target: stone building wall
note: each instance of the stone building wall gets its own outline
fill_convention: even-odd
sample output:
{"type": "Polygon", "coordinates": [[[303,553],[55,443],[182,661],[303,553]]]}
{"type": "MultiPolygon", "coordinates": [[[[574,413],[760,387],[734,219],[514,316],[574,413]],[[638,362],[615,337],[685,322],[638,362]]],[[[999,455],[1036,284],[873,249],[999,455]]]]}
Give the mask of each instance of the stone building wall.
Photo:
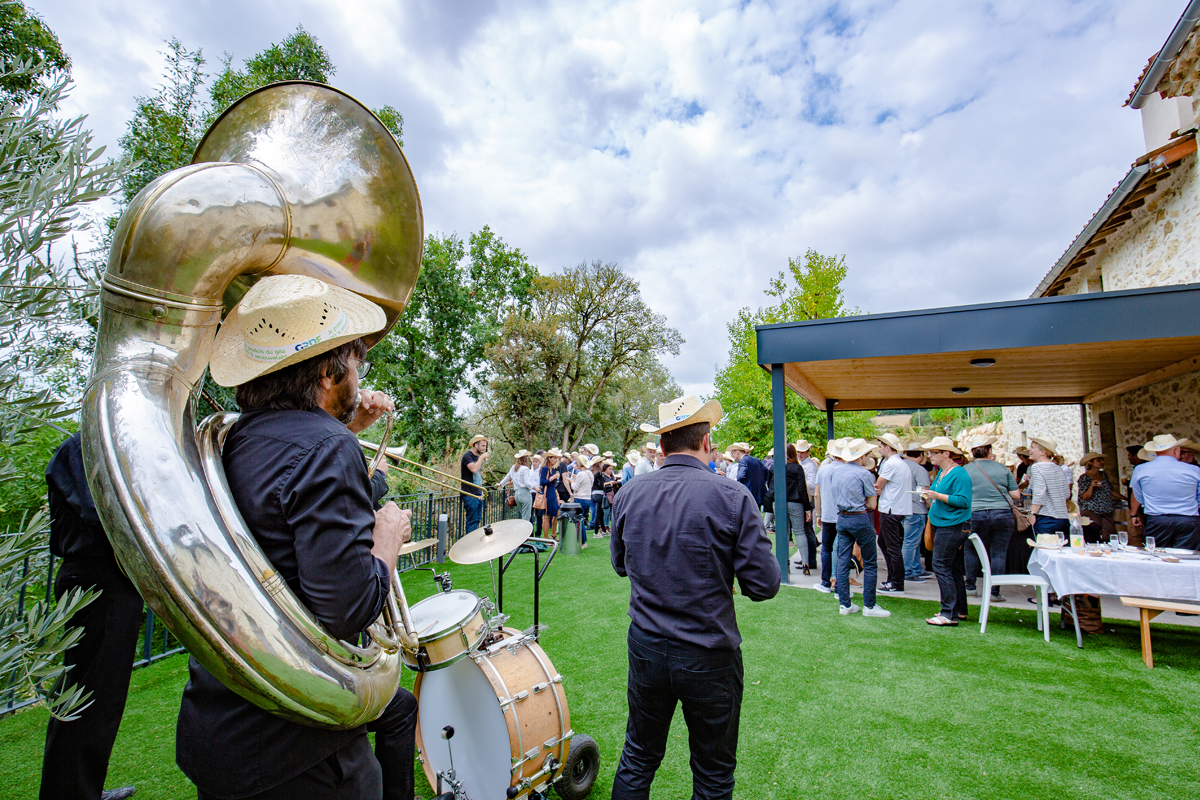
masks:
{"type": "MultiPolygon", "coordinates": [[[[1006,406],[1003,410],[1003,430],[1009,452],[1020,446],[1028,446],[1030,436],[1049,436],[1058,443],[1060,452],[1067,462],[1077,462],[1084,453],[1081,413],[1079,405],[1006,406]]],[[[1076,478],[1080,470],[1076,469],[1076,478]]]]}

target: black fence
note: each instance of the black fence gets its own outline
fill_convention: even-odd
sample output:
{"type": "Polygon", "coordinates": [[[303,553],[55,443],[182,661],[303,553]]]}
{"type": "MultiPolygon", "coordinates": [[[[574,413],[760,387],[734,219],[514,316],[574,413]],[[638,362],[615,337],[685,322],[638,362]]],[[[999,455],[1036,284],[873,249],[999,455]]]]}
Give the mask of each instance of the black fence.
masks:
{"type": "MultiPolygon", "coordinates": [[[[453,492],[387,496],[401,508],[413,510],[412,533],[414,540],[436,539],[438,535],[438,518],[443,514],[448,516],[447,549],[465,534],[466,515],[459,495],[453,492]]],[[[27,557],[22,564],[22,585],[18,599],[18,612],[23,615],[30,604],[44,598],[54,599],[53,585],[59,559],[50,553],[47,546],[27,557]],[[36,576],[36,581],[29,581],[30,576],[36,576]],[[45,576],[44,584],[39,578],[45,576]]],[[[144,619],[142,623],[138,649],[135,654],[134,668],[139,668],[185,650],[170,633],[166,626],[158,623],[154,614],[148,607],[144,607],[144,619]]],[[[515,509],[506,505],[504,491],[492,489],[485,495],[483,520],[485,524],[515,516],[515,509]]],[[[35,699],[18,695],[14,688],[0,693],[0,718],[34,703],[35,699]]],[[[427,564],[436,559],[436,545],[402,557],[398,568],[403,571],[427,564]]]]}

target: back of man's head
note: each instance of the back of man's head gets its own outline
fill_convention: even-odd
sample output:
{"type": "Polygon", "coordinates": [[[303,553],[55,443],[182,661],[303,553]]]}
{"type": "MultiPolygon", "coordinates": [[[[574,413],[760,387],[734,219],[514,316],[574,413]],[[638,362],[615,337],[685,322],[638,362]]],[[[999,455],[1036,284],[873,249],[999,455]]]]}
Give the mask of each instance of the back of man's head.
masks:
{"type": "Polygon", "coordinates": [[[669,455],[680,452],[697,452],[702,450],[703,437],[708,434],[711,426],[707,421],[681,427],[661,434],[659,446],[665,455],[669,455]]]}

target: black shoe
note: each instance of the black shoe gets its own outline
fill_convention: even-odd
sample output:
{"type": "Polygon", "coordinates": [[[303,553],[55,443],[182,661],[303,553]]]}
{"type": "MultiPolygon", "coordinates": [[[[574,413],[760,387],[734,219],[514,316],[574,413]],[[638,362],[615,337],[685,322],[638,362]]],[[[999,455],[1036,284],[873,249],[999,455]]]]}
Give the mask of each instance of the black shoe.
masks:
{"type": "Polygon", "coordinates": [[[136,792],[135,786],[127,786],[111,790],[104,790],[101,796],[101,800],[125,800],[133,796],[136,792]]]}
{"type": "Polygon", "coordinates": [[[893,583],[887,582],[879,587],[877,591],[882,593],[897,594],[903,594],[905,589],[896,587],[893,583]]]}

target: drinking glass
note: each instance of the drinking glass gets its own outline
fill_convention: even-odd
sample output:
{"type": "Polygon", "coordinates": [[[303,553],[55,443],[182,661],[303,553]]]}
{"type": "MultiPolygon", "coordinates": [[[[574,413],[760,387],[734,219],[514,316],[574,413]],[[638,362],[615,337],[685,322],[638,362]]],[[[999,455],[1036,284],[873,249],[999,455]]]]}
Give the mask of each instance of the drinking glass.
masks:
{"type": "Polygon", "coordinates": [[[1144,543],[1145,541],[1145,549],[1148,551],[1154,551],[1156,543],[1155,541],[1155,537],[1151,536],[1145,536],[1144,543]]]}
{"type": "Polygon", "coordinates": [[[1057,545],[1060,549],[1064,546],[1065,538],[1063,531],[1056,531],[1055,536],[1057,545]]]}
{"type": "Polygon", "coordinates": [[[1125,550],[1128,545],[1128,530],[1122,530],[1118,532],[1120,549],[1125,550]]]}
{"type": "Polygon", "coordinates": [[[1119,544],[1119,537],[1117,533],[1113,533],[1109,535],[1109,543],[1112,550],[1115,551],[1120,549],[1119,544]]]}

